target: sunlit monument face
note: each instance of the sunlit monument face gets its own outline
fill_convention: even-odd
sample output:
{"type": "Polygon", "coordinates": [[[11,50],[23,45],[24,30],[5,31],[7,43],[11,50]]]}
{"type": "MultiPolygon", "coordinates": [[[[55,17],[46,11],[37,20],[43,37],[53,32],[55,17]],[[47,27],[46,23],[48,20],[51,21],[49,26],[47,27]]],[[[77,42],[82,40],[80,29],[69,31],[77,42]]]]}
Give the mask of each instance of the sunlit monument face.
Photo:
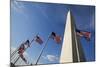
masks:
{"type": "Polygon", "coordinates": [[[28,66],[37,65],[48,64],[52,64],[69,63],[94,61],[95,59],[95,25],[94,27],[95,21],[95,7],[93,6],[74,5],[62,4],[47,3],[31,2],[15,1],[12,0],[11,3],[11,43],[10,62],[12,67],[15,66],[28,66]]]}

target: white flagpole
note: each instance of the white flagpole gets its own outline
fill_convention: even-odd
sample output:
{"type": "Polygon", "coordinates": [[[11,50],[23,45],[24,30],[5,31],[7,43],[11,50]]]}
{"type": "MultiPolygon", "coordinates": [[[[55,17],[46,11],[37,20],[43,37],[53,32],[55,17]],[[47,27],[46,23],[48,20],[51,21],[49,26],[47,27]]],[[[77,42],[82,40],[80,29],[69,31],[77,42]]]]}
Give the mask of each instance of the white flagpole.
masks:
{"type": "Polygon", "coordinates": [[[12,51],[11,57],[17,52],[20,46],[13,52],[12,51]]]}
{"type": "Polygon", "coordinates": [[[48,38],[44,46],[41,51],[39,56],[38,57],[37,61],[36,61],[35,65],[37,65],[40,59],[42,54],[43,54],[44,49],[45,49],[50,38],[51,33],[48,37],[48,38]]]}
{"type": "MultiPolygon", "coordinates": [[[[11,57],[17,52],[20,46],[11,54],[11,57]]],[[[34,40],[35,36],[32,41],[31,40],[30,45],[34,40]]]]}
{"type": "Polygon", "coordinates": [[[18,57],[13,64],[15,65],[16,63],[20,58],[20,56],[18,56],[18,57]]]}
{"type": "MultiPolygon", "coordinates": [[[[14,64],[15,66],[16,62],[20,59],[20,56],[17,56],[19,57],[15,60],[14,64]]],[[[36,36],[31,40],[30,45],[31,45],[34,40],[34,39],[36,36]]],[[[18,50],[19,47],[15,50],[16,51],[13,55],[17,52],[16,50],[18,50]]],[[[25,53],[25,51],[28,47],[24,50],[25,53]]]]}

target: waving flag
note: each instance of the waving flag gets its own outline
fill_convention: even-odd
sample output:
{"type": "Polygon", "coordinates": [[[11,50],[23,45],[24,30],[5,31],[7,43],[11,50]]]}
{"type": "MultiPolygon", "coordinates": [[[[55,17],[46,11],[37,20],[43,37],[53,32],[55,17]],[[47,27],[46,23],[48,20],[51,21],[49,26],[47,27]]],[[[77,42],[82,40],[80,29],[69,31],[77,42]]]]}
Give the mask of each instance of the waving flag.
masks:
{"type": "Polygon", "coordinates": [[[60,43],[61,41],[61,37],[59,36],[54,32],[52,32],[50,38],[51,38],[57,42],[55,43],[60,43]]]}
{"type": "Polygon", "coordinates": [[[91,37],[91,33],[89,32],[83,32],[85,31],[82,32],[85,38],[89,41],[91,37]]]}
{"type": "Polygon", "coordinates": [[[24,44],[25,47],[30,47],[30,42],[31,41],[27,40],[26,41],[24,44]]]}
{"type": "Polygon", "coordinates": [[[43,42],[42,38],[37,35],[35,41],[39,44],[43,44],[43,42]]]}
{"type": "Polygon", "coordinates": [[[24,54],[22,53],[24,52],[26,48],[30,47],[30,43],[28,39],[26,42],[22,43],[18,50],[19,55],[20,54],[24,54]]]}
{"type": "Polygon", "coordinates": [[[27,61],[24,57],[23,54],[25,50],[25,46],[24,45],[26,44],[22,44],[18,50],[18,53],[20,57],[21,57],[24,62],[28,62],[27,61]]]}
{"type": "Polygon", "coordinates": [[[83,37],[87,40],[89,41],[91,37],[91,33],[89,32],[83,31],[79,31],[81,30],[76,29],[76,34],[81,37],[83,37]]]}
{"type": "Polygon", "coordinates": [[[27,63],[27,61],[23,55],[24,54],[20,54],[21,59],[26,63],[27,63]]]}
{"type": "Polygon", "coordinates": [[[20,54],[24,54],[23,53],[25,49],[24,43],[23,45],[22,43],[19,49],[18,48],[18,53],[20,54]]]}

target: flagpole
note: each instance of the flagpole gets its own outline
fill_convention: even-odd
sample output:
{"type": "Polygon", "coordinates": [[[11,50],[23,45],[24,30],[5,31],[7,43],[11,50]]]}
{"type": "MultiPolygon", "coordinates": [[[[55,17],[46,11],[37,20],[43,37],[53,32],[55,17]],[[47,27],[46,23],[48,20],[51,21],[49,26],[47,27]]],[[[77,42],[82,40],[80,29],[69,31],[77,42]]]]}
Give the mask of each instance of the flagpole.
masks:
{"type": "MultiPolygon", "coordinates": [[[[20,56],[18,56],[18,57],[14,63],[14,66],[15,64],[20,58],[20,56]]],[[[34,37],[30,44],[31,46],[31,44],[34,40],[34,37]]],[[[28,47],[24,50],[25,53],[25,51],[28,47]]]]}
{"type": "MultiPolygon", "coordinates": [[[[14,66],[15,64],[20,58],[20,56],[18,56],[18,57],[14,63],[14,66]]],[[[25,51],[28,47],[24,50],[25,53],[25,51]]],[[[32,43],[31,41],[30,45],[32,43]]]]}
{"type": "MultiPolygon", "coordinates": [[[[11,54],[11,57],[17,52],[20,46],[11,54]]],[[[29,43],[31,44],[34,40],[34,39],[29,43]]]]}
{"type": "Polygon", "coordinates": [[[15,55],[18,53],[16,53],[11,57],[10,61],[11,59],[11,61],[17,58],[19,56],[15,55]]]}
{"type": "MultiPolygon", "coordinates": [[[[20,58],[20,56],[18,56],[18,57],[13,64],[15,65],[16,63],[20,58]]],[[[27,64],[25,61],[24,62],[27,64]]]]}
{"type": "Polygon", "coordinates": [[[16,53],[20,46],[13,52],[12,51],[11,57],[16,53]]]}
{"type": "Polygon", "coordinates": [[[50,34],[44,46],[41,51],[39,56],[38,57],[37,61],[36,61],[35,65],[37,65],[37,63],[38,63],[40,59],[42,54],[43,54],[44,49],[45,49],[50,38],[50,34]]]}
{"type": "Polygon", "coordinates": [[[16,63],[20,58],[20,56],[18,56],[18,57],[13,64],[15,65],[16,63]]]}
{"type": "MultiPolygon", "coordinates": [[[[19,57],[15,60],[14,65],[20,58],[20,56],[17,56],[19,57]]],[[[31,40],[30,45],[31,45],[34,40],[34,39],[36,36],[31,40]]],[[[16,49],[16,51],[13,55],[16,53],[19,47],[16,49]]],[[[25,53],[25,51],[28,47],[24,50],[25,53]]],[[[38,34],[37,33],[37,35],[38,35],[38,34]]]]}
{"type": "MultiPolygon", "coordinates": [[[[11,57],[17,52],[20,46],[13,52],[12,51],[11,57]]],[[[33,42],[35,37],[34,37],[32,41],[31,40],[30,44],[33,42]]],[[[37,33],[37,35],[38,35],[38,34],[37,33]]]]}

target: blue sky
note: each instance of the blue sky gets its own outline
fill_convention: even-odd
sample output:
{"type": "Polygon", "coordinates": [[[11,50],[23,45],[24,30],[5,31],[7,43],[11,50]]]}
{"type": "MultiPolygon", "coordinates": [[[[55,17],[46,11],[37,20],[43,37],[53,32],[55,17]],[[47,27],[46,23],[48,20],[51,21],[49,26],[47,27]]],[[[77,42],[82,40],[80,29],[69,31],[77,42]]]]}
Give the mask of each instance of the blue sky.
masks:
{"type": "MultiPolygon", "coordinates": [[[[94,49],[95,51],[94,38],[94,30],[95,32],[94,25],[94,7],[92,6],[77,6],[61,4],[47,4],[43,3],[27,2],[20,2],[12,1],[11,6],[11,47],[17,48],[19,45],[27,39],[32,40],[34,36],[35,36],[38,32],[42,39],[43,39],[44,43],[43,45],[39,45],[38,43],[34,42],[32,43],[31,47],[26,50],[27,53],[30,58],[29,60],[34,64],[36,62],[37,58],[47,39],[49,34],[53,31],[59,35],[63,38],[64,32],[66,21],[67,13],[69,9],[71,10],[75,19],[76,25],[77,28],[82,30],[89,31],[92,33],[91,41],[89,42],[88,42],[83,38],[81,38],[82,47],[83,47],[87,61],[91,61],[95,59],[95,55],[94,49]]],[[[59,63],[59,59],[61,51],[62,44],[58,44],[54,41],[51,39],[50,39],[46,48],[43,53],[41,58],[40,59],[39,64],[59,63]]]]}

